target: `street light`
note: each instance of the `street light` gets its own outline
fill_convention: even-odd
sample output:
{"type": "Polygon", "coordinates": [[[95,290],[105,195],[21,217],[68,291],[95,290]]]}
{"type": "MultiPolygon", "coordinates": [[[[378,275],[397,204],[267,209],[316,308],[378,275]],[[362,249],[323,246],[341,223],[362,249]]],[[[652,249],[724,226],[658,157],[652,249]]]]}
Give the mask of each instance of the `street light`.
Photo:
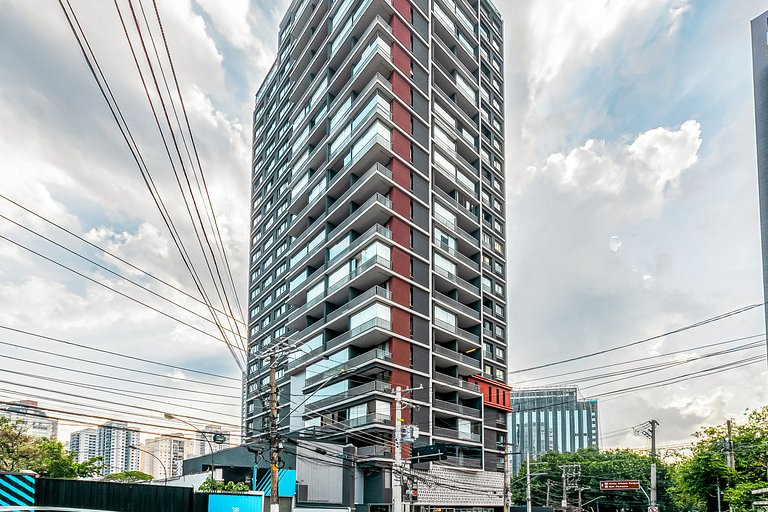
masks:
{"type": "Polygon", "coordinates": [[[214,473],[214,452],[212,444],[204,432],[197,428],[196,426],[189,422],[168,412],[164,412],[164,418],[169,421],[176,420],[181,422],[189,426],[199,433],[207,442],[209,446],[211,454],[211,463],[210,476],[212,483],[215,482],[214,473]]]}
{"type": "Polygon", "coordinates": [[[592,502],[597,502],[597,512],[599,512],[599,502],[598,500],[602,499],[606,496],[600,496],[586,502],[582,505],[582,507],[592,502]]]}
{"type": "Polygon", "coordinates": [[[153,453],[147,450],[138,447],[134,445],[129,445],[128,448],[136,450],[147,454],[151,456],[156,459],[161,466],[164,472],[165,478],[164,482],[164,486],[167,486],[168,475],[167,470],[162,460],[153,453]]]}

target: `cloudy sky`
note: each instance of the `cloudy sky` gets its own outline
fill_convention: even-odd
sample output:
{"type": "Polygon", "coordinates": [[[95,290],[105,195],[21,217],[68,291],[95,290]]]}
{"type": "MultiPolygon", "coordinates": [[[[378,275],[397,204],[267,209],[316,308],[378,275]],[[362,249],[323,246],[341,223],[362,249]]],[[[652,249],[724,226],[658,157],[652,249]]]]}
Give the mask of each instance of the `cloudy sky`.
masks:
{"type": "MultiPolygon", "coordinates": [[[[699,356],[763,340],[762,310],[755,309],[706,326],[581,361],[528,371],[521,370],[651,337],[740,307],[762,302],[749,21],[768,7],[768,2],[649,0],[641,2],[496,0],[505,19],[508,245],[511,381],[523,385],[549,384],[675,360],[684,365],[581,382],[584,397],[599,397],[604,446],[645,446],[630,428],[652,417],[660,421],[659,445],[684,443],[698,426],[742,417],[744,410],[767,402],[765,362],[686,381],[637,391],[631,389],[766,353],[763,346],[693,361],[699,356]],[[674,352],[666,357],[568,375],[560,374],[674,352]]],[[[56,2],[0,0],[0,193],[187,291],[194,287],[56,2]]],[[[56,247],[5,219],[12,219],[204,315],[198,303],[112,259],[0,198],[0,312],[0,325],[139,357],[237,378],[238,370],[224,345],[16,246],[8,238],[204,330],[206,322],[56,247]]],[[[160,0],[158,4],[208,184],[241,297],[245,298],[248,244],[250,127],[254,94],[275,56],[277,26],[288,4],[285,0],[160,0]]],[[[195,422],[238,423],[236,382],[135,361],[0,329],[0,400],[34,396],[51,407],[84,412],[87,398],[99,398],[103,416],[118,417],[139,399],[65,384],[71,381],[155,394],[143,421],[164,426],[162,411],[188,415],[195,422]],[[40,351],[142,369],[162,377],[100,366],[40,351]],[[116,382],[83,371],[126,379],[116,382]]],[[[112,1],[72,0],[72,6],[183,238],[194,237],[112,1]]],[[[119,2],[127,18],[127,2],[119,2]]]]}

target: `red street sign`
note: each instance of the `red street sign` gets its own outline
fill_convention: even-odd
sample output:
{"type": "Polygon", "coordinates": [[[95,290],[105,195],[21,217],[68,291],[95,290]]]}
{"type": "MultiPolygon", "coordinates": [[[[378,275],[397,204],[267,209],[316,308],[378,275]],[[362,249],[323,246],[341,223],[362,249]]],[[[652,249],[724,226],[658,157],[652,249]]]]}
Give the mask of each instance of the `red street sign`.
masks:
{"type": "Polygon", "coordinates": [[[607,481],[600,481],[600,490],[606,491],[615,490],[636,490],[640,488],[640,484],[639,480],[609,480],[607,481]]]}

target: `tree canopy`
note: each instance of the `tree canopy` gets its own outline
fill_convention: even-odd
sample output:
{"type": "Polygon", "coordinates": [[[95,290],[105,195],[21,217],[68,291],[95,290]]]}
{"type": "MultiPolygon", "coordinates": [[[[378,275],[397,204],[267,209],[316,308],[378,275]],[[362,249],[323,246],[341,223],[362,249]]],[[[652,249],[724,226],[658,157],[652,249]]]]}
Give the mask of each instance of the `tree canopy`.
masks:
{"type": "Polygon", "coordinates": [[[690,455],[681,459],[674,467],[673,477],[674,491],[678,504],[686,510],[718,510],[718,485],[721,491],[721,509],[726,510],[731,507],[734,512],[738,512],[751,509],[751,502],[757,498],[751,494],[751,490],[768,487],[768,406],[750,412],[744,423],[732,423],[732,439],[735,463],[735,469],[730,469],[727,463],[726,424],[704,428],[694,434],[695,441],[690,455]]]}
{"type": "Polygon", "coordinates": [[[13,420],[4,416],[0,416],[0,471],[18,472],[25,470],[31,470],[42,476],[54,478],[69,478],[88,477],[97,474],[101,468],[101,458],[96,457],[82,463],[77,461],[76,455],[69,451],[65,450],[62,443],[48,438],[31,436],[27,433],[21,421],[13,420]]]}
{"type": "MultiPolygon", "coordinates": [[[[586,504],[585,509],[598,509],[594,501],[600,500],[599,509],[605,511],[646,511],[648,506],[648,500],[642,490],[630,491],[600,491],[599,482],[603,480],[638,480],[647,492],[650,486],[650,470],[651,460],[649,456],[625,449],[601,451],[593,448],[589,448],[570,453],[549,452],[531,463],[531,480],[532,498],[534,505],[547,505],[547,491],[549,485],[549,505],[559,508],[562,498],[562,465],[577,464],[581,467],[578,485],[582,490],[582,503],[586,504]]],[[[673,510],[674,502],[670,493],[669,466],[661,461],[657,461],[658,503],[661,509],[667,511],[673,510]]],[[[512,482],[511,488],[514,504],[525,503],[526,496],[526,473],[524,468],[512,482]]],[[[578,502],[578,491],[570,489],[567,496],[569,506],[576,506],[578,502]]]]}
{"type": "Polygon", "coordinates": [[[128,471],[118,472],[107,475],[101,480],[105,481],[123,483],[135,483],[139,482],[150,481],[154,479],[153,475],[148,474],[140,471],[134,471],[130,470],[128,471]]]}

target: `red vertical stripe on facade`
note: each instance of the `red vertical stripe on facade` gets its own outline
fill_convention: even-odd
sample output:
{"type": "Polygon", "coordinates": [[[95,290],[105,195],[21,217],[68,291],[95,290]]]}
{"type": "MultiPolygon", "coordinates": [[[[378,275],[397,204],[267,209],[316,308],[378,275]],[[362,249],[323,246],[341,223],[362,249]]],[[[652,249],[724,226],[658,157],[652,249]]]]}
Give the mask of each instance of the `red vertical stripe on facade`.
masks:
{"type": "Polygon", "coordinates": [[[400,46],[393,42],[391,49],[392,62],[401,72],[407,76],[410,76],[411,71],[410,68],[411,63],[409,55],[400,46]]]}
{"type": "MultiPolygon", "coordinates": [[[[392,209],[404,217],[410,219],[411,217],[411,207],[410,198],[402,191],[396,188],[392,188],[389,195],[392,205],[392,209]]],[[[410,235],[409,240],[410,242],[410,235]]]]}
{"type": "Polygon", "coordinates": [[[412,125],[412,118],[410,112],[400,103],[396,101],[392,101],[390,107],[391,109],[392,119],[394,123],[407,133],[411,134],[413,132],[412,125]]]}
{"type": "MultiPolygon", "coordinates": [[[[405,222],[400,219],[394,217],[390,219],[389,228],[392,234],[392,240],[397,243],[406,247],[410,247],[410,228],[405,222]]],[[[393,270],[403,276],[410,277],[410,257],[399,248],[393,247],[392,254],[393,270]],[[400,262],[403,257],[407,258],[408,266],[395,269],[395,262],[400,262]]]]}
{"type": "Polygon", "coordinates": [[[397,159],[392,159],[390,162],[389,168],[392,173],[393,180],[407,190],[411,190],[411,174],[410,169],[397,159]]]}
{"type": "Polygon", "coordinates": [[[396,39],[400,41],[407,49],[411,50],[411,35],[410,31],[408,27],[401,19],[396,16],[392,16],[390,20],[390,25],[392,29],[392,32],[396,39]]]}
{"type": "Polygon", "coordinates": [[[411,8],[409,0],[393,0],[393,5],[394,9],[398,12],[410,23],[411,21],[411,8]]]}
{"type": "Polygon", "coordinates": [[[407,104],[410,105],[411,103],[411,89],[409,83],[401,76],[395,72],[392,72],[390,75],[389,80],[392,85],[393,93],[397,96],[407,104]]]}

